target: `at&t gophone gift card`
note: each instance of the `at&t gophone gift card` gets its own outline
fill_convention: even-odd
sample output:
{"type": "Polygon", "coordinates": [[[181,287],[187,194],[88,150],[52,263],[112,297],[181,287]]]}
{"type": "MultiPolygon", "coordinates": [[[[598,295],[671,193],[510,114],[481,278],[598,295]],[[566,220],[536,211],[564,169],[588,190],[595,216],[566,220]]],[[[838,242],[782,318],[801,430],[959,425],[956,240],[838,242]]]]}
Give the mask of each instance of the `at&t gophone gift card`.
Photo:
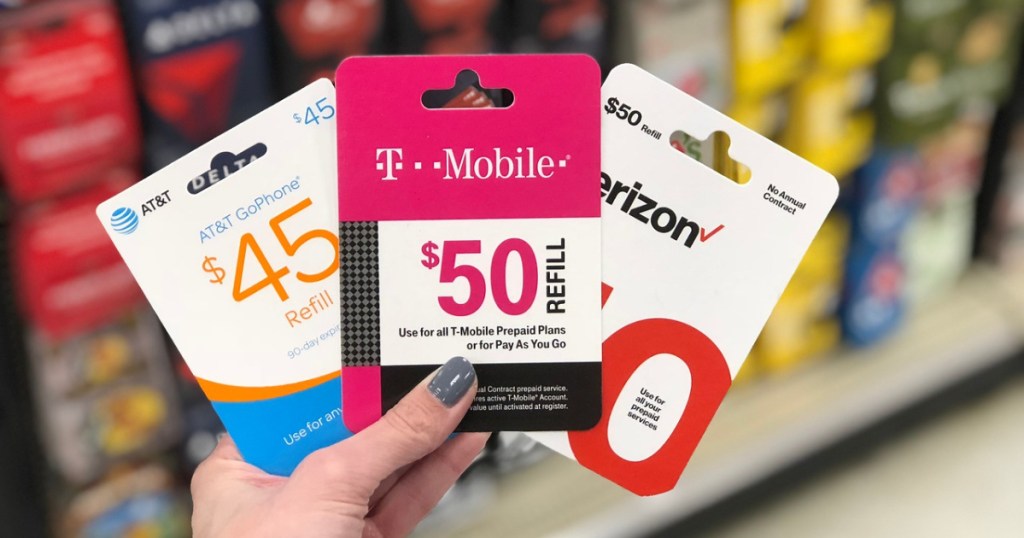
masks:
{"type": "Polygon", "coordinates": [[[342,420],[339,371],[338,238],[334,232],[336,209],[335,90],[330,82],[322,78],[98,206],[96,213],[245,458],[249,462],[273,474],[288,475],[306,454],[349,436],[342,420]]]}
{"type": "Polygon", "coordinates": [[[638,495],[652,495],[672,490],[796,266],[836,200],[839,188],[833,177],[632,64],[615,67],[602,87],[602,157],[601,170],[603,253],[603,402],[600,423],[588,431],[535,433],[530,435],[638,495]],[[696,140],[721,139],[712,149],[724,153],[713,159],[696,159],[673,148],[671,134],[680,130],[696,140]],[[727,157],[740,163],[716,169],[749,172],[723,175],[707,165],[727,157]]]}
{"type": "Polygon", "coordinates": [[[479,377],[478,396],[460,427],[461,431],[585,429],[597,423],[600,411],[600,307],[599,70],[592,58],[579,55],[518,56],[362,57],[346,59],[338,69],[338,165],[342,346],[346,425],[356,432],[377,419],[429,373],[454,355],[473,361],[479,377]],[[449,101],[455,81],[476,75],[482,88],[506,90],[495,108],[432,108],[431,103],[449,101]]]}

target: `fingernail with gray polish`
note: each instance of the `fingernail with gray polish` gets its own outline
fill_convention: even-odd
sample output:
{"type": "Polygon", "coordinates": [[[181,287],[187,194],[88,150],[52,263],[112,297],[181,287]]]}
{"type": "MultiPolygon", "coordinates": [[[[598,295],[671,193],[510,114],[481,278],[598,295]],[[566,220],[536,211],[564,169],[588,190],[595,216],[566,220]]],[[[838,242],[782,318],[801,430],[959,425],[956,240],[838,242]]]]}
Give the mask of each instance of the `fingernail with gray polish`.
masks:
{"type": "Polygon", "coordinates": [[[472,364],[463,357],[453,357],[446,362],[435,375],[428,385],[428,390],[445,406],[450,408],[460,401],[472,385],[476,378],[475,370],[472,364]]]}

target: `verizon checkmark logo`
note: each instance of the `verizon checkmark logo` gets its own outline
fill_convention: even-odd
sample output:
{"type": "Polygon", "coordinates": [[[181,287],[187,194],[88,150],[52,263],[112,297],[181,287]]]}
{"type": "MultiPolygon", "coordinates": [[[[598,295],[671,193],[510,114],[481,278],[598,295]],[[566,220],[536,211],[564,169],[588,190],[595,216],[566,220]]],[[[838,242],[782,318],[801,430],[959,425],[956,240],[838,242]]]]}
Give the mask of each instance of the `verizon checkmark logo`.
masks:
{"type": "Polygon", "coordinates": [[[720,224],[709,230],[695,221],[689,219],[666,206],[659,204],[657,200],[641,192],[643,187],[642,183],[638,182],[627,185],[619,181],[613,181],[609,175],[602,171],[601,176],[602,196],[605,202],[640,222],[649,226],[658,233],[664,234],[690,249],[698,241],[705,243],[724,230],[726,225],[720,224]]]}

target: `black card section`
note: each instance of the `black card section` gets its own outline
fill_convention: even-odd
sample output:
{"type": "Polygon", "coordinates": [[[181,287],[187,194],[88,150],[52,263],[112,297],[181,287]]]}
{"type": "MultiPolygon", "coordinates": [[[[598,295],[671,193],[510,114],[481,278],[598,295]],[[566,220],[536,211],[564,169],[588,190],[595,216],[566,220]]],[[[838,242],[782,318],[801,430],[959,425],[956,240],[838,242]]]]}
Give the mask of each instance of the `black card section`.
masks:
{"type": "Polygon", "coordinates": [[[339,222],[340,277],[341,343],[342,365],[348,367],[378,366],[380,362],[380,325],[378,239],[378,222],[339,222]]]}
{"type": "MultiPolygon", "coordinates": [[[[601,417],[601,362],[596,362],[576,363],[482,364],[475,365],[479,387],[473,406],[455,431],[541,431],[586,430],[595,426],[601,417]]],[[[385,412],[392,407],[421,381],[441,365],[416,365],[412,366],[385,366],[381,367],[382,408],[385,412]]]]}

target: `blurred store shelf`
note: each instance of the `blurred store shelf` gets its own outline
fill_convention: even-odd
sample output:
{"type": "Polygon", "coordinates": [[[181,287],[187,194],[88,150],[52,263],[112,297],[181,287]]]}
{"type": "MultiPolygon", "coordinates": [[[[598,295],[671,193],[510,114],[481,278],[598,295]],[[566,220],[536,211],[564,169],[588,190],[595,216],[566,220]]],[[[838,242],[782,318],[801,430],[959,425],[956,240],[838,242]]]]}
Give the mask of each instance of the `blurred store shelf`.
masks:
{"type": "Polygon", "coordinates": [[[1015,271],[1001,271],[994,268],[984,268],[986,275],[996,284],[989,291],[993,294],[990,300],[1004,309],[1007,322],[1015,324],[1019,331],[1024,332],[1024,269],[1015,271]]]}
{"type": "Polygon", "coordinates": [[[529,469],[508,477],[499,483],[494,502],[438,534],[421,533],[422,538],[444,535],[450,537],[556,536],[560,538],[587,538],[639,536],[691,516],[757,483],[900,412],[1014,356],[1024,349],[1024,272],[1009,274],[984,266],[970,271],[953,290],[919,306],[903,329],[883,344],[866,349],[845,349],[811,363],[789,375],[759,380],[731,390],[675,491],[656,498],[639,498],[556,455],[529,469]]]}
{"type": "Polygon", "coordinates": [[[1024,376],[1018,375],[960,402],[937,420],[924,421],[911,428],[912,434],[899,436],[874,449],[859,448],[844,463],[824,471],[782,495],[695,532],[670,531],[662,536],[700,536],[704,538],[781,538],[826,536],[830,538],[897,537],[995,537],[1018,538],[1021,534],[1020,506],[1024,506],[1024,459],[1024,428],[1006,427],[1019,422],[1024,403],[1024,376]],[[966,495],[957,495],[957,491],[971,491],[966,495]]]}

